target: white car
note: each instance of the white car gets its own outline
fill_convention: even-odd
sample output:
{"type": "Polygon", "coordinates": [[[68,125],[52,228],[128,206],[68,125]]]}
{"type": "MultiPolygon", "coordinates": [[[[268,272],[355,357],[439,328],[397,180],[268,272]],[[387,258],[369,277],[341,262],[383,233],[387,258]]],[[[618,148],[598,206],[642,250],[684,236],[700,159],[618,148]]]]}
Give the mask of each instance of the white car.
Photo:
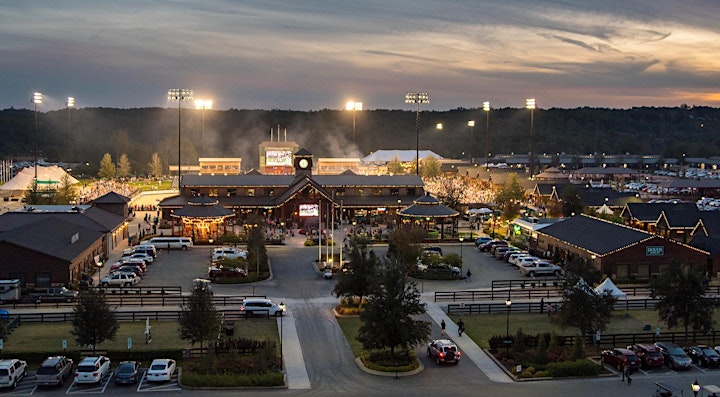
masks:
{"type": "Polygon", "coordinates": [[[147,263],[151,263],[155,260],[152,256],[145,253],[137,252],[138,253],[134,253],[129,257],[132,259],[140,259],[146,262],[147,263]]]}
{"type": "Polygon", "coordinates": [[[518,268],[522,269],[524,266],[529,265],[536,261],[540,259],[540,258],[533,256],[523,256],[525,257],[521,257],[516,260],[515,264],[518,268]]]}
{"type": "Polygon", "coordinates": [[[212,260],[218,260],[222,258],[231,259],[236,259],[240,258],[247,259],[247,251],[238,248],[230,247],[225,247],[219,248],[214,249],[212,256],[212,260]]]}
{"type": "Polygon", "coordinates": [[[149,382],[166,381],[170,381],[176,369],[176,361],[171,359],[154,359],[151,363],[149,367],[146,372],[146,380],[149,382]]]}
{"type": "Polygon", "coordinates": [[[75,374],[75,383],[100,383],[110,371],[110,359],[104,356],[91,356],[83,359],[79,362],[75,374]]]}
{"type": "Polygon", "coordinates": [[[276,304],[268,299],[256,298],[244,299],[240,309],[240,315],[251,316],[256,314],[260,315],[277,316],[282,316],[286,309],[284,303],[276,304]]]}
{"type": "Polygon", "coordinates": [[[18,382],[25,377],[27,369],[27,365],[26,361],[15,359],[4,359],[0,361],[0,387],[16,387],[18,382]]]}
{"type": "Polygon", "coordinates": [[[525,252],[519,252],[521,253],[517,253],[511,254],[508,260],[508,263],[515,265],[516,265],[518,260],[521,258],[531,256],[529,253],[525,252]]]}
{"type": "Polygon", "coordinates": [[[140,282],[140,278],[133,273],[121,273],[117,272],[113,273],[101,279],[101,285],[106,287],[109,286],[132,286],[140,282]]]}

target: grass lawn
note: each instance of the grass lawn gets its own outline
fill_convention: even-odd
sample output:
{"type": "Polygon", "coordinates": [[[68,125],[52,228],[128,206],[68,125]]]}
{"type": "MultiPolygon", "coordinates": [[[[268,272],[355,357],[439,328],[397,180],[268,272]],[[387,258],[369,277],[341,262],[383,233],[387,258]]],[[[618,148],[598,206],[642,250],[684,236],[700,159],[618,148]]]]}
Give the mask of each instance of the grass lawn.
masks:
{"type": "Polygon", "coordinates": [[[359,329],[362,324],[359,317],[335,317],[342,330],[352,350],[355,357],[359,357],[363,350],[362,345],[356,338],[358,334],[359,329]]]}
{"type": "MultiPolygon", "coordinates": [[[[14,330],[4,341],[4,353],[13,353],[46,351],[50,353],[60,353],[62,349],[62,340],[67,340],[68,350],[84,350],[76,345],[70,332],[72,328],[70,321],[65,323],[30,323],[22,324],[14,330]]],[[[131,322],[122,321],[118,330],[115,341],[106,341],[98,346],[98,350],[120,350],[127,349],[127,338],[132,337],[132,349],[137,350],[172,349],[182,349],[189,346],[189,342],[182,340],[179,335],[179,326],[177,322],[171,321],[150,321],[152,340],[151,344],[145,344],[145,321],[131,322]]],[[[276,318],[269,319],[256,319],[240,320],[235,322],[234,337],[242,337],[250,339],[267,339],[274,340],[279,346],[279,337],[276,318]]]]}

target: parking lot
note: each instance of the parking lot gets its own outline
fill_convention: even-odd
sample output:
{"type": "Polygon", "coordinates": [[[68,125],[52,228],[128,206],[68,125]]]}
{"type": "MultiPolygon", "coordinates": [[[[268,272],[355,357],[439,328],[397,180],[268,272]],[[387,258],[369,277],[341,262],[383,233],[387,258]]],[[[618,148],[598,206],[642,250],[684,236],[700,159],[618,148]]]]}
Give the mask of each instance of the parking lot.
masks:
{"type": "Polygon", "coordinates": [[[178,383],[178,370],[173,374],[172,379],[168,382],[150,383],[145,380],[145,369],[142,369],[143,375],[142,379],[135,385],[116,385],[113,381],[113,374],[112,372],[103,379],[100,383],[91,385],[79,384],[68,381],[63,386],[57,387],[37,387],[35,383],[34,372],[29,371],[24,379],[13,389],[0,389],[0,395],[19,395],[24,396],[28,395],[41,394],[55,395],[62,394],[75,395],[92,394],[132,392],[177,392],[182,390],[178,383]]]}

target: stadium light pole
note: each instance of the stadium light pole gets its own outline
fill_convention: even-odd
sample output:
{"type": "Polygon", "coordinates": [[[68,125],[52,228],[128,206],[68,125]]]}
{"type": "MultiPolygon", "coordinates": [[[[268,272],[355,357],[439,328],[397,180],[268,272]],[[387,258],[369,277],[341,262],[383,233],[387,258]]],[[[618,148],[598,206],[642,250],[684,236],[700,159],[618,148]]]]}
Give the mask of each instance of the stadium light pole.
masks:
{"type": "MultiPolygon", "coordinates": [[[[67,139],[68,151],[70,151],[71,145],[71,137],[72,133],[71,130],[71,108],[75,107],[75,98],[73,97],[67,97],[66,101],[66,105],[68,112],[68,134],[67,139]]],[[[71,159],[66,159],[67,162],[71,159]]]]}
{"type": "Polygon", "coordinates": [[[484,103],[483,101],[483,110],[486,114],[486,128],[485,145],[486,161],[485,166],[486,164],[486,170],[489,171],[489,153],[490,155],[489,148],[489,119],[490,107],[490,103],[489,101],[485,101],[484,103]]]}
{"type": "Polygon", "coordinates": [[[533,126],[534,122],[534,111],[536,107],[536,101],[534,98],[526,99],[526,107],[530,112],[530,179],[534,178],[533,177],[534,169],[534,130],[533,126]]]}
{"type": "Polygon", "coordinates": [[[416,175],[419,175],[419,118],[420,104],[426,104],[430,103],[428,93],[424,92],[407,92],[405,99],[405,103],[413,103],[417,105],[416,112],[416,175]]]}
{"type": "Polygon", "coordinates": [[[204,153],[204,149],[205,141],[204,143],[205,127],[205,109],[211,110],[213,105],[213,101],[208,99],[202,100],[204,99],[199,99],[195,101],[196,109],[200,109],[202,113],[202,118],[201,141],[201,149],[200,154],[201,156],[205,155],[204,153]]]}
{"type": "Polygon", "coordinates": [[[353,142],[355,142],[356,130],[356,111],[362,111],[363,109],[362,110],[363,103],[352,100],[346,102],[346,110],[350,111],[351,110],[352,110],[353,124],[353,142]]]}
{"type": "Polygon", "coordinates": [[[35,190],[37,190],[38,174],[38,151],[37,146],[38,124],[38,114],[37,105],[43,103],[43,94],[39,92],[35,92],[32,98],[32,102],[34,105],[35,126],[34,137],[34,178],[35,190]]]}
{"type": "Polygon", "coordinates": [[[176,88],[168,90],[168,100],[174,101],[178,101],[178,190],[180,190],[181,174],[181,105],[182,101],[189,100],[193,100],[193,90],[189,89],[179,89],[176,88]]]}

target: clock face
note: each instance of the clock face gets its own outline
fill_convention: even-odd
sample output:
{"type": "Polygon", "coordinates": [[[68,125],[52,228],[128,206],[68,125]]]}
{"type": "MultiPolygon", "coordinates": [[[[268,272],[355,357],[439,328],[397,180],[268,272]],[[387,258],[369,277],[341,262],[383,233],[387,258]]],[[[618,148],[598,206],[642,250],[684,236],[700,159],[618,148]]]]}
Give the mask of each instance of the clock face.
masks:
{"type": "Polygon", "coordinates": [[[300,168],[304,168],[303,169],[308,167],[309,163],[307,159],[300,159],[298,165],[299,163],[300,168]]]}

